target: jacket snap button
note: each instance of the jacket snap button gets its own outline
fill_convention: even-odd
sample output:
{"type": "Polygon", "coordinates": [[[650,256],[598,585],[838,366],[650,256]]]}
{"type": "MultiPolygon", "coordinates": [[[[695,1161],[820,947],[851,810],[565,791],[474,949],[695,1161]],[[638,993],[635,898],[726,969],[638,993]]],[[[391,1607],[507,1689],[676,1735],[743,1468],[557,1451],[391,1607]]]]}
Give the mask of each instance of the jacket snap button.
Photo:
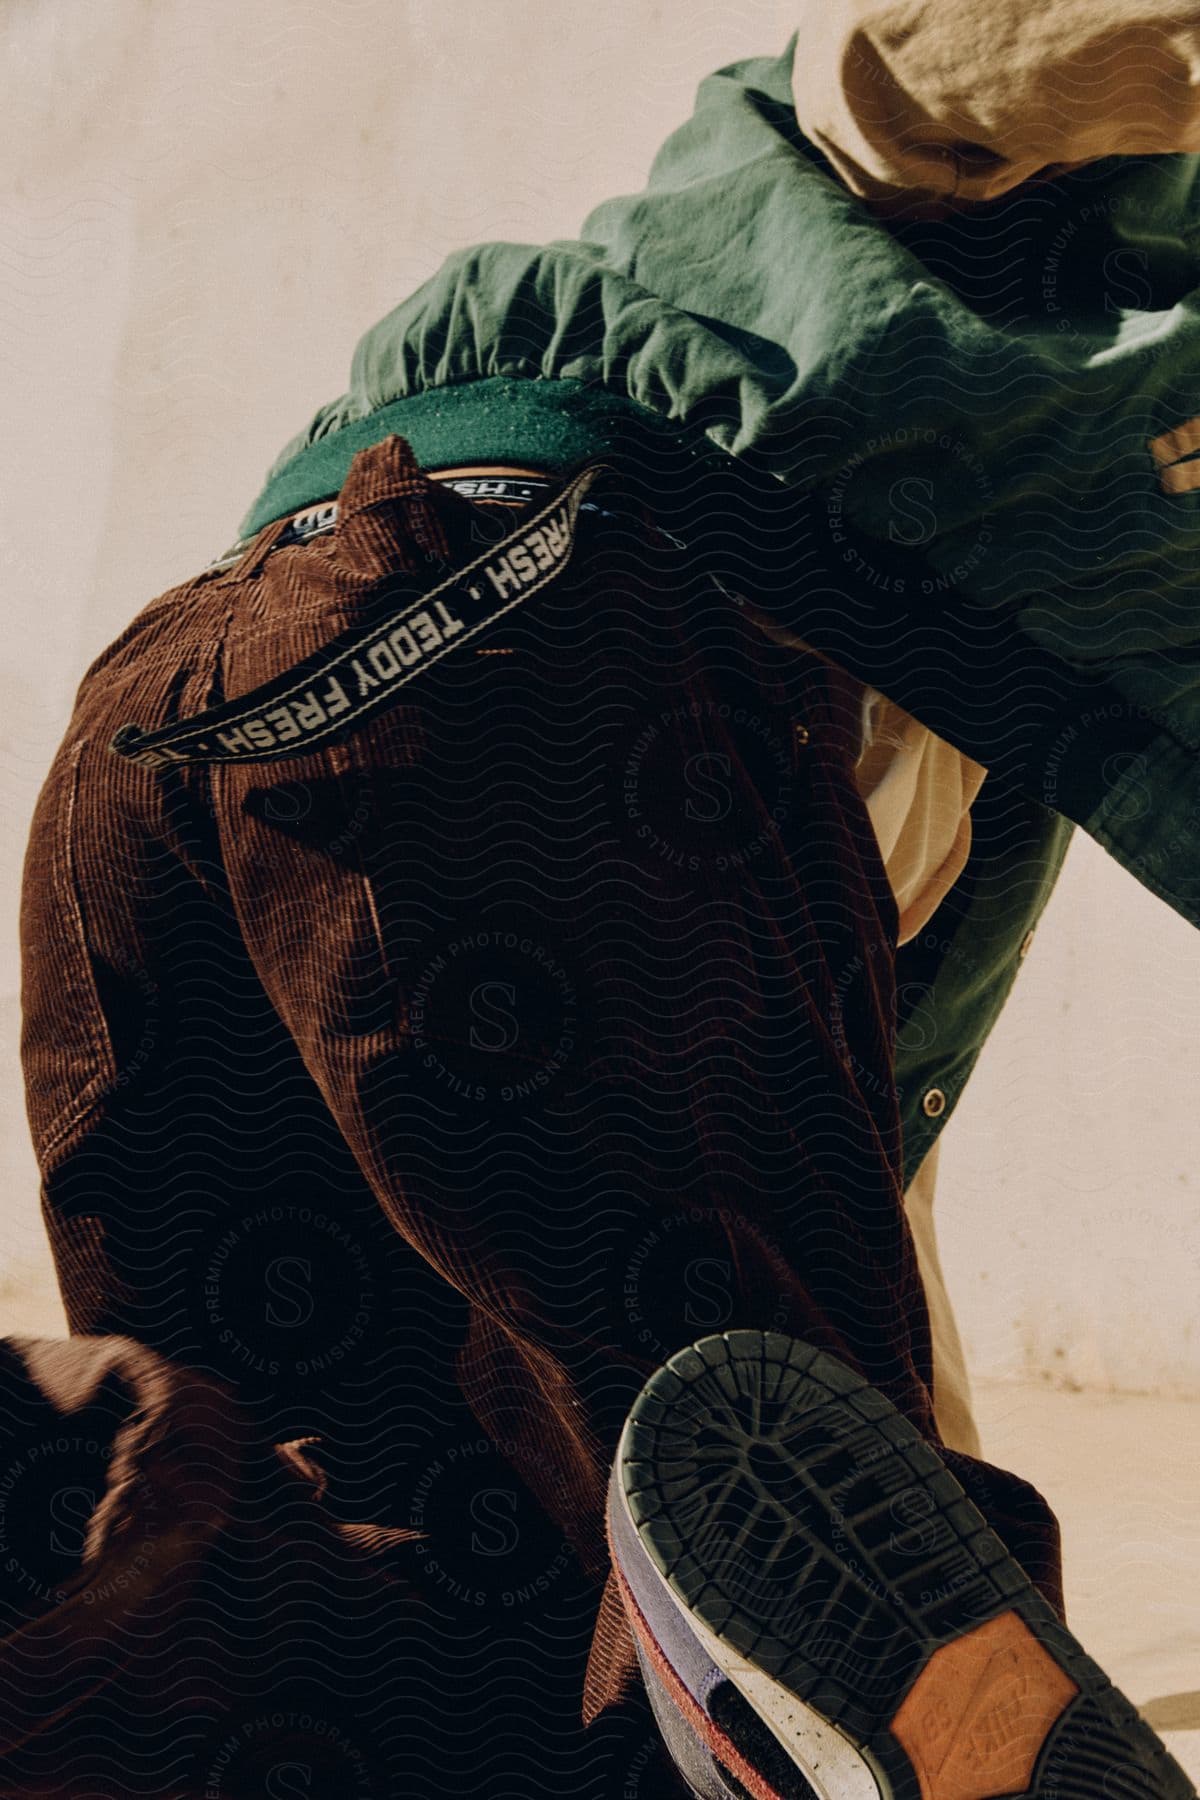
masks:
{"type": "Polygon", "coordinates": [[[1024,959],[1027,955],[1031,947],[1034,937],[1034,931],[1031,927],[1026,933],[1021,943],[1018,954],[1020,959],[1024,959]]]}
{"type": "Polygon", "coordinates": [[[796,743],[802,746],[807,745],[810,740],[810,733],[809,729],[805,724],[797,722],[793,726],[793,731],[796,743]]]}
{"type": "Polygon", "coordinates": [[[922,1102],[924,1114],[931,1118],[936,1118],[944,1112],[947,1103],[944,1091],[939,1088],[935,1087],[927,1091],[922,1102]]]}

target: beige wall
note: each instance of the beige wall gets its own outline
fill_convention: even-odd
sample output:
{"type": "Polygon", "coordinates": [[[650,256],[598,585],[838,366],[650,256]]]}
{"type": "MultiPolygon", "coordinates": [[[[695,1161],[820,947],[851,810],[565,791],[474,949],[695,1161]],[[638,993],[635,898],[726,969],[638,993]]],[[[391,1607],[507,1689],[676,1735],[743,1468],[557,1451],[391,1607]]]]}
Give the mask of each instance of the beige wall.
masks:
{"type": "MultiPolygon", "coordinates": [[[[0,675],[3,866],[0,906],[5,1219],[0,1234],[0,1329],[61,1329],[42,1241],[17,1068],[16,904],[26,821],[85,665],[148,599],[194,572],[228,544],[273,455],[319,404],[342,391],[356,336],[459,246],[487,237],[532,241],[573,233],[586,209],[607,193],[639,187],[656,144],[689,110],[699,76],[733,57],[780,50],[803,9],[771,0],[588,0],[388,0],[10,0],[0,14],[0,84],[7,118],[0,212],[4,465],[0,494],[0,560],[11,647],[0,675]]],[[[1200,1129],[1200,939],[1081,842],[943,1154],[940,1204],[944,1261],[977,1373],[1057,1375],[1090,1384],[1200,1392],[1200,1129]]]]}

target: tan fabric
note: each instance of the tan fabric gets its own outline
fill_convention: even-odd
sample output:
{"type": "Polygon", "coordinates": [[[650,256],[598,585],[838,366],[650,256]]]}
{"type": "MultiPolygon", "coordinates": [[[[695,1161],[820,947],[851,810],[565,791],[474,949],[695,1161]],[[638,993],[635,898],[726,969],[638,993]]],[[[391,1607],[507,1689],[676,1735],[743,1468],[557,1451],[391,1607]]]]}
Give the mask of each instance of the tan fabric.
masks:
{"type": "Polygon", "coordinates": [[[864,690],[864,746],[856,770],[857,783],[871,818],[900,916],[899,943],[903,944],[921,930],[964,868],[971,844],[970,810],[987,771],[933,733],[892,702],[872,689],[864,690]]]}
{"type": "Polygon", "coordinates": [[[510,476],[546,478],[548,471],[541,469],[532,469],[526,466],[495,464],[480,464],[476,465],[455,465],[442,468],[426,468],[425,473],[442,480],[458,477],[479,476],[510,476]]]}
{"type": "MultiPolygon", "coordinates": [[[[855,776],[873,823],[900,917],[899,942],[904,943],[925,925],[962,871],[971,847],[970,810],[987,772],[872,688],[864,689],[864,738],[855,776]]],[[[933,1218],[939,1139],[925,1157],[906,1189],[905,1200],[931,1320],[934,1370],[934,1411],[939,1432],[947,1446],[981,1457],[963,1348],[940,1264],[933,1218]]]]}
{"type": "Polygon", "coordinates": [[[942,1272],[933,1222],[933,1203],[941,1138],[937,1139],[906,1188],[905,1206],[915,1243],[919,1268],[931,1319],[933,1358],[933,1401],[937,1427],[946,1446],[980,1458],[983,1453],[974,1417],[971,1391],[962,1343],[942,1272]]]}
{"type": "Polygon", "coordinates": [[[1018,185],[1104,156],[1200,151],[1200,4],[1161,5],[1145,0],[811,0],[802,11],[793,67],[793,90],[798,123],[805,135],[825,153],[851,192],[885,204],[890,199],[909,208],[921,198],[932,213],[959,203],[991,199],[1018,185]]]}

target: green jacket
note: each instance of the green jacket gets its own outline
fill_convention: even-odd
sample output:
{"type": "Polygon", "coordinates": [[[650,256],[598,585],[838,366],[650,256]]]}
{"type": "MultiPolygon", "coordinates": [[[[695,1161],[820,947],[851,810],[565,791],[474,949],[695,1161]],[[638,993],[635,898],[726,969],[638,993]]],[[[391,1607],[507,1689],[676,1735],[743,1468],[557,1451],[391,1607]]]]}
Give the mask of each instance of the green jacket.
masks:
{"type": "Polygon", "coordinates": [[[284,447],[239,529],[248,538],[276,517],[337,493],[359,447],[399,431],[426,467],[496,460],[560,470],[668,433],[705,474],[764,510],[751,539],[775,507],[787,521],[788,567],[758,568],[755,549],[723,538],[704,548],[738,580],[754,582],[786,622],[988,767],[967,870],[924,932],[901,951],[898,1071],[910,1176],[953,1108],[1012,983],[1076,822],[1181,914],[1200,924],[1200,608],[1195,597],[1200,491],[1185,460],[1190,438],[1162,439],[1200,414],[1200,156],[1112,157],[936,223],[883,224],[846,190],[797,127],[789,82],[794,37],[781,55],[733,63],[701,82],[694,114],[660,149],[643,192],[603,202],[584,221],[580,238],[537,246],[491,243],[457,253],[357,343],[348,389],[284,447]]]}

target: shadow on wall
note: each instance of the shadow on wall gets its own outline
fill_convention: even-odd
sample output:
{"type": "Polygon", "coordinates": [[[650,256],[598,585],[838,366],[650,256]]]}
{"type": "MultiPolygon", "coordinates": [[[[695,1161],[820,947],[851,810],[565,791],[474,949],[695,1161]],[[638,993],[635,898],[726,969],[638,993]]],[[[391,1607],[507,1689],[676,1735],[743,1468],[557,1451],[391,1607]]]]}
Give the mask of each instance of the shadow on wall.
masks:
{"type": "Polygon", "coordinates": [[[1156,1731],[1200,1729],[1200,1690],[1192,1690],[1153,1698],[1142,1705],[1139,1710],[1144,1720],[1156,1731]]]}

